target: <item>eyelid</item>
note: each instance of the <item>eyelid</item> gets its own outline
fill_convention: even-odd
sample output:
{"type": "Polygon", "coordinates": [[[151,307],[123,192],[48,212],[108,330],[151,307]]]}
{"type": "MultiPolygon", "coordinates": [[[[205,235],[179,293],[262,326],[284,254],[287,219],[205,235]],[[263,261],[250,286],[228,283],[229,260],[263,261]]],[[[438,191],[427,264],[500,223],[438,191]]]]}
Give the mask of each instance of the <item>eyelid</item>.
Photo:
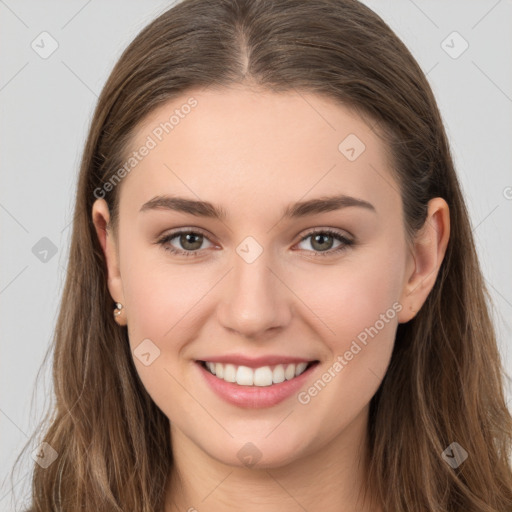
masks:
{"type": "Polygon", "coordinates": [[[340,228],[322,227],[314,227],[307,230],[300,240],[301,241],[306,238],[312,234],[319,232],[323,233],[327,233],[343,237],[351,241],[355,241],[355,237],[352,234],[345,230],[340,228]]]}

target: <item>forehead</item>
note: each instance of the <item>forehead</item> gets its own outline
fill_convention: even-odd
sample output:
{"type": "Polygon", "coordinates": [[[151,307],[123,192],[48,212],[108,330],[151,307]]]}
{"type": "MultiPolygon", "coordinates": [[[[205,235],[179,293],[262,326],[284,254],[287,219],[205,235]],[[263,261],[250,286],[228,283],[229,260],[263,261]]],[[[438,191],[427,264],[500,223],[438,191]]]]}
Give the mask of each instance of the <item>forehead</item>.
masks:
{"type": "Polygon", "coordinates": [[[235,87],[220,89],[192,90],[158,107],[137,127],[130,150],[140,153],[122,185],[121,203],[140,206],[157,194],[173,194],[208,200],[217,204],[237,204],[240,208],[264,200],[266,209],[273,200],[279,205],[304,198],[338,192],[365,199],[385,209],[398,199],[398,187],[391,177],[388,150],[384,143],[366,122],[352,110],[330,98],[302,91],[276,92],[235,87]]]}

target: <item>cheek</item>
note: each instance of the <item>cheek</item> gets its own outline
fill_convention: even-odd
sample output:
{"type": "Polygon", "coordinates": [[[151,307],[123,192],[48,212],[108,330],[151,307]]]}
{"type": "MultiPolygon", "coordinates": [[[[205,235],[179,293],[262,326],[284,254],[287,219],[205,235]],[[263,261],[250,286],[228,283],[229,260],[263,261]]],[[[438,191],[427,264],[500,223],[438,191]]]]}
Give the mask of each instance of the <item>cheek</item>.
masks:
{"type": "MultiPolygon", "coordinates": [[[[330,340],[331,350],[336,351],[344,350],[353,339],[378,322],[377,327],[381,330],[389,330],[389,324],[397,324],[397,313],[402,307],[397,303],[401,292],[404,261],[398,251],[390,251],[387,255],[382,251],[366,251],[363,257],[355,254],[341,261],[338,265],[319,267],[300,283],[295,281],[294,288],[299,296],[306,298],[305,303],[317,317],[316,325],[322,326],[321,330],[326,333],[325,339],[330,340]],[[379,321],[383,315],[386,317],[385,326],[379,321]]],[[[308,316],[312,316],[311,311],[308,316]]]]}
{"type": "Polygon", "coordinates": [[[130,276],[129,283],[125,289],[130,309],[128,313],[131,326],[142,335],[161,340],[170,336],[174,327],[193,305],[195,292],[190,289],[194,286],[189,282],[185,284],[177,272],[166,272],[151,268],[142,273],[138,271],[130,276]]]}
{"type": "Polygon", "coordinates": [[[137,239],[130,240],[127,235],[124,251],[125,256],[122,262],[123,288],[126,302],[130,328],[134,335],[134,341],[142,336],[162,342],[173,338],[173,333],[181,327],[180,321],[186,316],[185,322],[194,314],[194,307],[200,307],[199,301],[212,286],[214,280],[205,266],[186,263],[181,264],[171,263],[171,257],[167,258],[165,250],[158,246],[147,247],[147,243],[137,239]]]}

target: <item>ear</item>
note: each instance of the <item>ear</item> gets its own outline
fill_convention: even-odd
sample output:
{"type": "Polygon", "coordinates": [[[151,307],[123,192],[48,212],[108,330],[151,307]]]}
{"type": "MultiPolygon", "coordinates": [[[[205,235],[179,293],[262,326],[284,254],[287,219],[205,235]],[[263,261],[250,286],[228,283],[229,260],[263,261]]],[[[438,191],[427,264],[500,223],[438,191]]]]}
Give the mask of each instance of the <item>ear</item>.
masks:
{"type": "Polygon", "coordinates": [[[400,300],[403,307],[398,316],[399,323],[405,323],[412,319],[423,305],[434,285],[446,251],[450,233],[450,220],[449,207],[444,199],[438,197],[430,200],[428,204],[428,211],[426,221],[414,240],[414,246],[408,256],[406,279],[400,300]]]}
{"type": "Polygon", "coordinates": [[[92,209],[92,218],[100,244],[104,254],[106,262],[108,274],[108,286],[110,294],[115,302],[119,302],[124,305],[124,297],[120,272],[119,267],[119,260],[116,243],[113,234],[109,225],[110,219],[110,215],[107,202],[103,199],[97,199],[94,203],[92,209]]]}

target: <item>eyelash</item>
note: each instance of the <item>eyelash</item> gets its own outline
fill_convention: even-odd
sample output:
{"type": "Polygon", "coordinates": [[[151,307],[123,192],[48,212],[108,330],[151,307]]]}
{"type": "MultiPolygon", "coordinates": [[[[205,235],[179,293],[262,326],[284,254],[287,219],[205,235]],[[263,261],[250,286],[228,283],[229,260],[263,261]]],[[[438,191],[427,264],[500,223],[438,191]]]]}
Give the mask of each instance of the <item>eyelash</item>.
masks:
{"type": "MultiPolygon", "coordinates": [[[[324,257],[332,256],[338,254],[347,249],[355,244],[355,241],[348,239],[335,230],[328,228],[311,231],[306,234],[299,242],[300,243],[312,236],[318,234],[327,234],[343,243],[338,248],[325,251],[306,251],[315,253],[315,257],[319,256],[324,257]]],[[[182,251],[166,244],[181,234],[199,234],[206,238],[206,234],[205,234],[199,230],[180,230],[168,234],[159,239],[156,243],[162,246],[167,251],[176,255],[188,257],[196,257],[201,250],[187,251],[182,251]]]]}

